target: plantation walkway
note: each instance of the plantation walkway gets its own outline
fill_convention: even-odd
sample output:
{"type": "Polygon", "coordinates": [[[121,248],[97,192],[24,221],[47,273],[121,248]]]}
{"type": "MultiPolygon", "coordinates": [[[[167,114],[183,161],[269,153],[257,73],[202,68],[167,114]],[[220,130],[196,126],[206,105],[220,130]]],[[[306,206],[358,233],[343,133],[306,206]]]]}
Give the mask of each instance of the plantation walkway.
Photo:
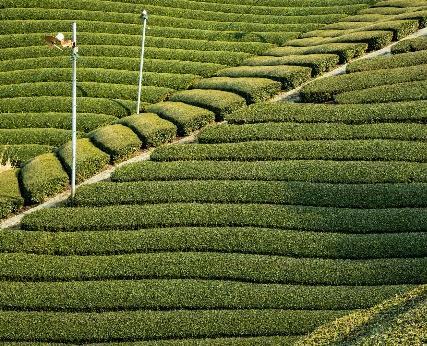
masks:
{"type": "MultiPolygon", "coordinates": [[[[70,191],[66,191],[33,208],[28,209],[19,214],[5,220],[0,223],[0,229],[12,228],[18,226],[25,215],[30,214],[41,209],[55,207],[65,202],[70,197],[70,191]]],[[[141,154],[119,164],[111,167],[85,181],[78,186],[81,186],[91,184],[109,179],[111,175],[117,168],[131,163],[148,160],[154,149],[144,150],[141,154]]],[[[270,100],[272,102],[288,102],[298,99],[299,92],[304,86],[324,77],[328,77],[345,73],[347,64],[345,64],[331,71],[309,81],[287,92],[278,95],[270,100]]],[[[370,58],[390,53],[392,47],[402,40],[391,43],[392,44],[380,50],[375,51],[365,55],[352,61],[370,58]]],[[[199,130],[188,136],[174,141],[170,144],[182,144],[195,142],[199,130]]],[[[407,39],[427,35],[427,28],[424,28],[403,39],[407,39]]]]}

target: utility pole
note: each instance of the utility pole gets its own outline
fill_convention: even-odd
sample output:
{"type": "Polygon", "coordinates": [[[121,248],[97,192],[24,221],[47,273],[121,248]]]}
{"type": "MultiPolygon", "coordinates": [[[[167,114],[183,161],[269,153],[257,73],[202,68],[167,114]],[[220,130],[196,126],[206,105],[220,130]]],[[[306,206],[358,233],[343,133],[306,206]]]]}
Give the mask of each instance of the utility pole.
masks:
{"type": "Polygon", "coordinates": [[[71,197],[73,200],[75,196],[76,184],[76,170],[77,140],[76,136],[77,112],[77,90],[76,86],[77,80],[77,60],[78,56],[77,39],[77,31],[76,24],[75,21],[72,25],[72,51],[71,55],[72,59],[72,163],[71,186],[71,197]]]}
{"type": "Polygon", "coordinates": [[[141,99],[142,85],[142,79],[144,60],[145,47],[146,33],[148,17],[148,14],[146,10],[143,10],[142,15],[143,25],[142,42],[141,57],[140,66],[139,77],[138,92],[138,96],[136,113],[139,114],[140,112],[141,99]]]}

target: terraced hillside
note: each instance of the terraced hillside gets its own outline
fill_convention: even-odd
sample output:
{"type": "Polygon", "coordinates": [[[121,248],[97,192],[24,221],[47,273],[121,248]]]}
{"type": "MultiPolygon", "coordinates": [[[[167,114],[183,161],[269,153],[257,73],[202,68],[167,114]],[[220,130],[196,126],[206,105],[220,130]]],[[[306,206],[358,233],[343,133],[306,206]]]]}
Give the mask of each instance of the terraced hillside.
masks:
{"type": "Polygon", "coordinates": [[[78,18],[80,57],[79,61],[78,142],[78,182],[86,179],[107,166],[137,153],[141,147],[155,146],[186,134],[249,104],[266,100],[280,91],[292,88],[336,66],[368,51],[378,49],[415,31],[426,24],[427,12],[424,2],[390,0],[376,3],[365,0],[297,0],[290,2],[271,0],[261,6],[257,1],[209,1],[205,2],[157,0],[144,2],[144,7],[139,1],[81,1],[47,0],[40,1],[6,0],[2,2],[0,46],[0,147],[3,163],[8,161],[22,169],[14,173],[10,171],[0,180],[1,218],[25,204],[40,203],[48,197],[66,189],[70,172],[71,150],[68,140],[70,125],[69,116],[70,104],[68,81],[70,77],[69,59],[64,52],[46,49],[42,42],[43,35],[61,31],[67,32],[73,19],[78,18]],[[150,17],[146,67],[144,78],[144,114],[140,117],[133,116],[139,55],[141,7],[149,9],[150,17]]]}
{"type": "MultiPolygon", "coordinates": [[[[20,230],[3,230],[0,234],[0,307],[0,340],[79,343],[110,342],[143,342],[159,344],[292,344],[321,325],[358,310],[372,307],[427,282],[427,148],[425,127],[427,102],[406,97],[391,103],[323,104],[289,103],[259,103],[226,115],[227,124],[208,126],[198,137],[198,143],[156,148],[149,161],[127,165],[115,171],[110,181],[80,187],[73,206],[42,210],[24,217],[20,230]]],[[[376,88],[386,67],[387,84],[392,88],[396,69],[404,63],[408,71],[415,65],[421,71],[420,52],[412,52],[351,64],[347,75],[334,77],[305,86],[302,95],[323,95],[341,79],[357,76],[356,70],[368,70],[376,84],[358,86],[357,81],[370,79],[355,79],[342,84],[354,90],[370,87],[376,88]]]]}

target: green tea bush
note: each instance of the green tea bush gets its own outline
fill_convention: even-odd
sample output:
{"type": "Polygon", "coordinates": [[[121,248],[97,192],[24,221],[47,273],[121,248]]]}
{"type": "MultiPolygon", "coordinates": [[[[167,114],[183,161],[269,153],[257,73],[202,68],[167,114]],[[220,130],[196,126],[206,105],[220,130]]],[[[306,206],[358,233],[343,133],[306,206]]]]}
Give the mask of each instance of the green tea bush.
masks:
{"type": "MultiPolygon", "coordinates": [[[[27,144],[35,144],[55,146],[58,147],[62,145],[66,142],[70,140],[71,136],[71,131],[67,130],[58,129],[50,128],[24,128],[20,129],[0,129],[0,145],[4,145],[27,144]]],[[[84,133],[79,132],[75,135],[79,138],[84,136],[84,133]]],[[[0,115],[0,119],[4,116],[0,115]]]]}
{"type": "Polygon", "coordinates": [[[392,43],[394,32],[377,30],[377,31],[371,30],[373,31],[362,31],[358,32],[350,33],[334,38],[330,39],[329,42],[334,43],[368,43],[368,51],[378,50],[392,43]]]}
{"type": "Polygon", "coordinates": [[[346,73],[352,73],[356,72],[378,70],[386,68],[392,69],[393,68],[406,67],[418,65],[422,65],[427,64],[427,51],[419,51],[417,52],[404,53],[392,56],[382,56],[371,59],[365,59],[353,62],[348,65],[346,69],[346,73]]]}
{"type": "Polygon", "coordinates": [[[335,54],[339,56],[339,63],[342,64],[347,62],[351,60],[364,54],[368,47],[367,43],[330,43],[328,44],[322,44],[317,46],[307,47],[291,47],[289,46],[272,48],[264,53],[266,55],[279,57],[293,55],[318,54],[335,54]]]}
{"type": "Polygon", "coordinates": [[[264,101],[279,93],[281,89],[281,83],[264,78],[241,78],[219,77],[213,77],[208,79],[202,79],[194,84],[192,87],[199,89],[213,89],[227,91],[235,93],[245,98],[248,104],[264,101]]]}
{"type": "Polygon", "coordinates": [[[393,32],[393,40],[398,41],[411,34],[418,30],[419,26],[418,20],[391,20],[389,21],[385,21],[374,24],[368,27],[368,30],[385,30],[393,32]]]}
{"type": "Polygon", "coordinates": [[[267,309],[344,310],[370,307],[394,295],[401,293],[414,286],[356,287],[310,286],[293,285],[258,285],[250,283],[215,280],[177,280],[112,281],[107,283],[102,281],[82,282],[54,282],[50,283],[42,282],[34,283],[0,282],[0,306],[4,309],[37,309],[61,311],[95,310],[134,309],[149,309],[153,310],[172,309],[267,309]],[[18,299],[16,292],[20,292],[25,299],[18,299]],[[335,299],[318,299],[322,296],[329,296],[335,299]]]}
{"type": "Polygon", "coordinates": [[[158,228],[135,230],[68,232],[30,232],[23,230],[3,230],[0,234],[0,248],[2,252],[27,253],[54,255],[105,255],[159,252],[208,252],[256,254],[286,256],[302,258],[361,259],[388,258],[425,257],[427,252],[427,236],[425,232],[355,234],[342,233],[294,231],[278,229],[251,227],[226,227],[192,227],[158,228]]]}
{"type": "Polygon", "coordinates": [[[48,145],[30,144],[16,144],[14,145],[0,145],[0,163],[4,165],[9,162],[16,167],[20,166],[24,164],[31,159],[39,155],[51,152],[56,148],[48,145]]]}
{"type": "Polygon", "coordinates": [[[396,69],[385,69],[373,71],[366,71],[336,76],[325,79],[318,80],[303,87],[301,91],[301,96],[304,102],[324,102],[332,100],[334,96],[342,92],[360,90],[377,86],[414,81],[425,80],[427,76],[427,65],[417,65],[417,66],[394,68],[396,69]]]}
{"type": "Polygon", "coordinates": [[[215,90],[192,89],[192,90],[181,91],[174,94],[170,97],[170,101],[186,103],[195,106],[205,108],[215,113],[217,119],[222,119],[225,115],[243,107],[246,106],[246,102],[244,98],[240,96],[230,92],[215,90]]]}
{"type": "Polygon", "coordinates": [[[402,41],[395,44],[391,49],[392,54],[397,54],[411,52],[422,51],[427,50],[427,37],[423,36],[421,36],[416,38],[403,40],[402,41]]]}
{"type": "Polygon", "coordinates": [[[427,102],[423,101],[411,101],[409,102],[402,102],[379,104],[368,104],[364,105],[356,104],[339,105],[333,104],[273,103],[263,103],[252,105],[247,108],[240,110],[226,116],[226,120],[232,124],[244,124],[273,122],[277,123],[282,122],[315,123],[328,122],[333,123],[337,122],[351,124],[399,122],[416,122],[425,123],[427,120],[427,102]]]}
{"type": "Polygon", "coordinates": [[[357,91],[347,92],[337,95],[335,99],[337,103],[377,103],[418,100],[423,100],[427,99],[427,80],[423,81],[409,82],[380,86],[357,91]]]}
{"type": "Polygon", "coordinates": [[[233,67],[220,70],[217,74],[217,76],[224,77],[246,77],[267,78],[281,82],[284,89],[291,89],[310,79],[311,75],[311,69],[307,67],[293,66],[241,66],[237,67],[233,67]]]}
{"type": "Polygon", "coordinates": [[[203,108],[193,106],[180,102],[163,102],[145,107],[148,112],[156,113],[162,118],[176,125],[179,136],[184,136],[188,135],[192,132],[205,126],[210,123],[215,121],[215,114],[212,112],[203,108]]]}
{"type": "Polygon", "coordinates": [[[220,161],[224,160],[237,161],[262,161],[298,159],[318,160],[345,160],[392,161],[427,162],[427,142],[413,142],[393,140],[333,140],[329,141],[317,140],[307,141],[299,140],[290,142],[276,141],[260,141],[237,143],[213,144],[193,144],[177,145],[157,148],[151,156],[151,160],[158,161],[199,160],[213,160],[220,161]]]}
{"type": "Polygon", "coordinates": [[[21,174],[23,193],[24,196],[29,203],[42,203],[47,198],[61,192],[67,188],[69,181],[68,176],[57,157],[52,153],[40,155],[33,159],[22,168],[21,174]]]}
{"type": "Polygon", "coordinates": [[[270,57],[260,56],[245,60],[244,65],[254,66],[279,65],[291,65],[311,67],[312,71],[312,76],[314,77],[322,73],[330,70],[334,67],[339,63],[339,57],[334,54],[308,54],[306,55],[293,55],[281,57],[270,57]]]}
{"type": "MultiPolygon", "coordinates": [[[[77,140],[77,163],[76,178],[77,182],[81,182],[102,170],[110,161],[110,156],[99,149],[92,144],[88,138],[77,140]]],[[[70,141],[60,148],[58,152],[59,159],[60,159],[68,174],[71,175],[72,157],[72,146],[70,141]]]]}
{"type": "Polygon", "coordinates": [[[204,129],[198,136],[198,143],[232,143],[253,141],[276,140],[314,140],[321,139],[325,140],[330,139],[387,139],[410,140],[418,140],[423,141],[427,140],[427,132],[424,124],[407,124],[391,123],[375,124],[353,125],[326,123],[314,124],[280,123],[260,123],[256,124],[237,125],[225,124],[217,126],[211,126],[204,129]]]}
{"type": "MultiPolygon", "coordinates": [[[[44,113],[0,113],[0,129],[19,129],[20,132],[24,128],[31,128],[35,129],[42,128],[45,130],[47,128],[71,130],[71,125],[70,113],[59,113],[48,112],[44,113]]],[[[87,113],[78,113],[77,131],[85,132],[89,132],[103,126],[110,124],[117,119],[115,116],[103,114],[87,113]]]]}
{"type": "Polygon", "coordinates": [[[76,231],[134,229],[160,227],[205,226],[248,226],[314,231],[325,231],[351,233],[418,232],[425,232],[427,228],[427,208],[419,208],[357,209],[301,206],[288,206],[265,204],[218,204],[174,203],[170,204],[112,206],[92,208],[83,207],[77,208],[66,208],[44,209],[25,216],[22,222],[23,229],[31,231],[76,231]]]}
{"type": "Polygon", "coordinates": [[[133,155],[141,149],[142,143],[137,134],[127,127],[119,124],[109,125],[98,129],[91,133],[90,136],[91,141],[99,148],[103,151],[109,154],[112,162],[125,159],[133,155]]]}
{"type": "Polygon", "coordinates": [[[157,115],[152,113],[143,113],[139,115],[134,115],[123,118],[118,122],[121,124],[127,126],[133,130],[138,136],[142,143],[145,147],[156,146],[172,141],[176,137],[177,129],[175,125],[168,121],[161,118],[157,115]]]}
{"type": "Polygon", "coordinates": [[[100,206],[130,204],[188,203],[249,203],[338,207],[349,208],[380,208],[403,207],[427,207],[427,184],[342,184],[344,185],[300,182],[228,181],[172,181],[168,182],[135,182],[115,183],[107,182],[83,186],[78,190],[74,202],[81,206],[100,206]]]}
{"type": "Polygon", "coordinates": [[[207,310],[143,311],[118,311],[102,313],[93,312],[89,313],[21,312],[0,312],[0,318],[2,322],[0,337],[5,340],[41,340],[52,343],[63,342],[80,343],[107,342],[111,340],[154,340],[155,345],[161,339],[176,339],[191,338],[191,340],[211,337],[240,335],[247,336],[280,335],[289,336],[301,333],[307,333],[320,325],[345,315],[349,311],[298,311],[275,309],[256,310],[240,309],[238,310],[207,310]]]}
{"type": "Polygon", "coordinates": [[[24,201],[21,195],[20,190],[18,177],[19,171],[15,169],[11,169],[4,171],[0,172],[0,218],[3,218],[23,207],[24,201]]]}
{"type": "Polygon", "coordinates": [[[253,180],[276,181],[300,181],[334,183],[388,183],[427,182],[426,170],[427,164],[423,163],[402,162],[362,161],[288,160],[284,161],[266,161],[244,162],[222,161],[191,161],[157,162],[150,161],[131,164],[119,168],[112,173],[112,180],[120,182],[131,181],[151,181],[156,180],[160,181],[177,180],[253,180]]]}

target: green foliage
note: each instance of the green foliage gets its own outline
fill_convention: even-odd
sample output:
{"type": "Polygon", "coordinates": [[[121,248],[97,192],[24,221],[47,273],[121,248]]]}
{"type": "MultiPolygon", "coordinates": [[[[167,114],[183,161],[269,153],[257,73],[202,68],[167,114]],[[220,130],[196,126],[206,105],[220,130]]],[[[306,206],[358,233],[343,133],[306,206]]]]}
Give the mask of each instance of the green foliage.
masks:
{"type": "Polygon", "coordinates": [[[253,66],[280,65],[291,65],[311,67],[312,71],[312,76],[314,77],[322,73],[330,70],[334,67],[339,63],[339,57],[334,54],[309,54],[305,55],[294,55],[279,57],[272,57],[260,56],[249,59],[244,62],[245,65],[253,66]]]}
{"type": "Polygon", "coordinates": [[[215,77],[207,79],[203,79],[195,83],[192,87],[199,89],[214,89],[233,92],[245,98],[248,104],[264,101],[279,93],[281,89],[281,83],[264,78],[241,78],[219,77],[215,77]]]}
{"type": "Polygon", "coordinates": [[[176,137],[177,129],[175,125],[168,121],[161,118],[155,114],[151,113],[141,113],[143,114],[130,116],[121,119],[119,123],[129,127],[137,134],[143,145],[147,147],[156,146],[172,141],[176,137]]]}
{"type": "Polygon", "coordinates": [[[382,122],[416,122],[425,123],[427,120],[427,102],[423,101],[413,101],[411,102],[402,102],[386,104],[370,104],[362,105],[358,104],[352,105],[321,104],[285,103],[265,103],[255,104],[226,116],[226,120],[232,124],[243,124],[273,122],[288,122],[307,123],[336,122],[351,124],[360,124],[382,122]]]}
{"type": "Polygon", "coordinates": [[[423,81],[420,81],[401,83],[389,85],[385,85],[361,90],[342,93],[336,96],[336,102],[341,103],[362,103],[395,102],[400,101],[423,100],[427,99],[427,80],[423,81]]]}
{"type": "Polygon", "coordinates": [[[302,159],[315,160],[369,160],[421,162],[427,162],[427,142],[413,142],[393,140],[333,140],[329,141],[317,140],[308,141],[298,140],[289,142],[277,141],[260,141],[237,143],[213,144],[193,144],[177,145],[157,148],[151,156],[151,160],[156,161],[201,160],[213,160],[250,161],[302,159]]]}
{"type": "Polygon", "coordinates": [[[427,37],[425,36],[421,36],[416,38],[403,40],[404,41],[399,42],[391,48],[392,53],[395,54],[405,53],[409,52],[422,51],[427,50],[427,37]]]}
{"type": "Polygon", "coordinates": [[[266,55],[279,57],[293,55],[318,54],[335,54],[339,56],[339,64],[345,63],[356,57],[363,55],[368,48],[368,45],[365,43],[329,43],[315,46],[307,47],[293,47],[289,46],[273,48],[269,50],[264,53],[266,55]]]}
{"type": "Polygon", "coordinates": [[[119,168],[112,173],[112,180],[120,182],[131,181],[148,181],[157,180],[161,181],[176,180],[250,180],[273,181],[296,181],[338,183],[386,183],[427,182],[427,176],[425,172],[427,168],[427,163],[414,163],[398,161],[394,162],[368,161],[341,161],[287,160],[285,161],[266,161],[244,162],[222,161],[191,161],[157,162],[149,161],[131,164],[119,168]]]}
{"type": "Polygon", "coordinates": [[[80,206],[99,206],[133,204],[188,203],[236,203],[241,204],[250,203],[290,205],[325,206],[348,208],[362,208],[427,207],[427,183],[397,184],[333,184],[298,182],[229,181],[219,181],[135,182],[115,183],[107,182],[83,186],[78,190],[74,202],[80,206]]]}
{"type": "MultiPolygon", "coordinates": [[[[76,178],[77,182],[81,182],[102,170],[110,161],[110,156],[93,145],[87,138],[77,140],[77,165],[76,178]]],[[[71,175],[72,157],[72,146],[70,141],[60,148],[58,152],[58,155],[68,174],[71,175]]]]}
{"type": "Polygon", "coordinates": [[[34,157],[46,153],[54,151],[54,147],[48,145],[30,144],[17,144],[15,145],[0,145],[0,164],[5,164],[9,161],[15,167],[21,166],[34,157]]]}
{"type": "MultiPolygon", "coordinates": [[[[0,144],[4,145],[27,144],[35,144],[55,146],[57,147],[60,146],[66,142],[71,138],[71,131],[67,130],[48,128],[23,128],[19,129],[0,129],[0,144]]],[[[77,137],[79,138],[84,136],[83,134],[78,132],[77,137]]]]}
{"type": "MultiPolygon", "coordinates": [[[[427,208],[354,209],[300,206],[289,206],[265,204],[208,204],[186,203],[174,203],[170,204],[112,206],[92,208],[66,208],[44,209],[25,216],[21,224],[23,229],[31,231],[69,231],[134,229],[160,227],[203,226],[246,226],[315,231],[354,233],[417,232],[425,232],[427,228],[427,208]]],[[[418,275],[417,280],[423,279],[418,275]]]]}
{"type": "MultiPolygon", "coordinates": [[[[35,129],[42,128],[45,130],[48,128],[71,130],[72,124],[71,125],[70,113],[58,113],[49,112],[45,113],[4,113],[0,114],[0,129],[14,129],[21,131],[25,128],[31,128],[35,129]]],[[[87,113],[79,113],[78,114],[77,131],[89,132],[98,128],[110,124],[117,119],[115,116],[103,114],[87,113]]],[[[45,131],[43,136],[46,136],[45,131]]]]}
{"type": "Polygon", "coordinates": [[[390,69],[371,71],[366,71],[341,75],[315,81],[303,87],[301,91],[301,96],[304,102],[324,102],[333,100],[334,96],[342,92],[360,90],[377,86],[414,81],[425,80],[427,76],[427,65],[416,65],[418,66],[404,67],[390,69]]]}
{"type": "Polygon", "coordinates": [[[140,150],[142,143],[136,134],[129,128],[120,124],[116,124],[103,127],[96,130],[90,134],[91,141],[99,148],[110,155],[111,163],[119,160],[123,160],[131,156],[140,150]]]}
{"type": "Polygon", "coordinates": [[[40,155],[36,157],[24,166],[21,171],[21,175],[23,191],[24,196],[29,203],[41,203],[47,198],[65,190],[68,185],[68,176],[64,170],[60,162],[52,152],[48,154],[40,155]]]}
{"type": "Polygon", "coordinates": [[[267,335],[296,335],[309,332],[317,326],[344,315],[347,311],[297,311],[278,309],[255,310],[251,309],[240,309],[238,310],[197,310],[153,311],[118,311],[103,313],[81,313],[29,312],[0,312],[1,327],[0,336],[3,340],[43,340],[47,342],[66,342],[79,343],[108,342],[112,340],[155,340],[155,344],[160,339],[204,338],[228,335],[258,336],[267,335]]]}
{"type": "Polygon", "coordinates": [[[393,32],[393,40],[398,41],[411,34],[418,30],[419,25],[418,20],[391,20],[389,21],[382,21],[373,25],[368,27],[369,30],[385,30],[393,32]]]}
{"type": "Polygon", "coordinates": [[[88,310],[92,311],[122,309],[146,310],[179,309],[264,309],[346,310],[361,308],[368,308],[396,294],[402,293],[413,286],[357,287],[348,287],[285,285],[262,285],[250,283],[213,280],[206,281],[200,280],[176,280],[113,281],[109,282],[96,281],[88,282],[36,282],[32,283],[6,282],[0,282],[0,306],[4,309],[14,309],[18,308],[68,311],[88,310]],[[324,296],[337,297],[336,299],[323,300],[319,298],[324,296]]]}
{"type": "Polygon", "coordinates": [[[293,66],[239,66],[220,70],[216,75],[223,77],[248,77],[267,78],[281,82],[284,89],[291,89],[310,79],[311,75],[311,69],[307,67],[293,66]]]}
{"type": "Polygon", "coordinates": [[[24,203],[24,200],[21,196],[18,178],[19,171],[15,169],[11,169],[4,171],[0,172],[0,218],[3,218],[14,212],[22,207],[24,203]]]}
{"type": "Polygon", "coordinates": [[[160,117],[171,122],[176,125],[179,135],[185,136],[196,130],[201,128],[215,120],[215,114],[212,112],[203,108],[193,106],[180,102],[162,102],[146,107],[146,111],[158,114],[160,117]]]}
{"type": "Polygon", "coordinates": [[[198,143],[231,143],[252,141],[275,140],[306,140],[357,139],[387,139],[410,140],[427,141],[427,132],[424,124],[398,123],[367,124],[359,125],[352,125],[331,123],[309,124],[288,123],[284,122],[282,123],[266,123],[239,125],[223,124],[216,126],[211,126],[206,128],[198,135],[198,143]]]}
{"type": "Polygon", "coordinates": [[[376,31],[363,31],[345,34],[335,38],[330,39],[329,42],[336,43],[344,43],[348,42],[353,43],[368,43],[368,50],[371,51],[378,50],[390,44],[391,44],[393,37],[393,33],[389,31],[384,31],[378,30],[376,31]]]}
{"type": "Polygon", "coordinates": [[[192,89],[192,90],[181,91],[174,94],[170,97],[169,101],[182,102],[195,106],[205,108],[215,113],[217,120],[222,119],[225,115],[230,113],[245,106],[246,102],[244,98],[240,96],[230,92],[215,90],[192,89]]]}
{"type": "Polygon", "coordinates": [[[419,51],[417,52],[403,53],[398,55],[390,56],[382,56],[371,59],[365,59],[353,62],[348,65],[346,71],[348,73],[352,73],[356,72],[377,70],[386,68],[389,69],[401,67],[407,67],[411,66],[427,64],[427,51],[419,51]]]}

